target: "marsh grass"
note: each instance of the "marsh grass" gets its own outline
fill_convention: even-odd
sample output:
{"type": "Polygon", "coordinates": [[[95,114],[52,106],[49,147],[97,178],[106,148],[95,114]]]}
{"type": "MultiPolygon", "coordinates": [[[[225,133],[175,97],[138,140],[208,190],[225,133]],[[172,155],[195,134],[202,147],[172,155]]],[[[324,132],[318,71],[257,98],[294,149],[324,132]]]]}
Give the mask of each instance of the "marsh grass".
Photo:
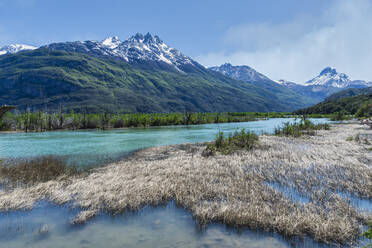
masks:
{"type": "Polygon", "coordinates": [[[275,135],[280,136],[284,136],[299,137],[303,135],[307,135],[312,136],[316,135],[316,130],[328,130],[330,129],[330,125],[326,123],[324,124],[315,124],[310,121],[311,120],[305,120],[303,119],[299,122],[293,122],[295,123],[288,122],[284,123],[283,126],[275,128],[275,132],[274,130],[275,135]]]}
{"type": "Polygon", "coordinates": [[[75,175],[83,171],[73,166],[67,166],[65,160],[61,158],[54,156],[44,156],[35,158],[23,160],[17,160],[8,164],[0,164],[0,178],[4,185],[11,187],[17,185],[30,185],[41,182],[46,182],[50,180],[54,180],[62,176],[68,176],[75,175]]]}
{"type": "Polygon", "coordinates": [[[361,144],[367,145],[371,145],[371,142],[367,139],[369,138],[365,137],[363,139],[363,135],[362,137],[359,133],[354,136],[356,137],[351,136],[347,137],[346,141],[354,141],[361,144]]]}
{"type": "Polygon", "coordinates": [[[219,132],[215,140],[211,143],[207,144],[207,146],[203,152],[202,156],[206,157],[215,155],[216,153],[220,153],[225,155],[233,153],[240,150],[250,150],[254,148],[258,144],[259,140],[258,135],[253,132],[248,131],[246,132],[244,128],[240,132],[236,131],[232,134],[227,137],[225,137],[223,132],[219,132]]]}
{"type": "Polygon", "coordinates": [[[189,210],[200,224],[220,222],[230,226],[241,227],[277,232],[287,237],[310,235],[315,240],[331,243],[356,245],[362,231],[362,226],[372,219],[372,214],[354,207],[335,192],[346,192],[354,196],[368,199],[372,199],[372,154],[366,151],[369,146],[356,142],[347,142],[345,138],[371,130],[354,124],[333,126],[329,131],[319,131],[318,135],[301,138],[271,136],[260,136],[260,145],[250,151],[242,150],[236,153],[206,157],[201,156],[206,145],[192,144],[149,148],[138,152],[131,158],[99,168],[82,177],[62,177],[25,188],[21,187],[6,191],[0,191],[0,212],[21,209],[31,209],[38,200],[46,199],[58,204],[71,203],[72,207],[76,207],[82,210],[72,222],[80,225],[101,212],[118,213],[138,210],[148,205],[157,206],[173,200],[179,206],[189,210]],[[296,190],[299,194],[310,197],[308,203],[298,203],[267,183],[275,183],[296,190]]]}

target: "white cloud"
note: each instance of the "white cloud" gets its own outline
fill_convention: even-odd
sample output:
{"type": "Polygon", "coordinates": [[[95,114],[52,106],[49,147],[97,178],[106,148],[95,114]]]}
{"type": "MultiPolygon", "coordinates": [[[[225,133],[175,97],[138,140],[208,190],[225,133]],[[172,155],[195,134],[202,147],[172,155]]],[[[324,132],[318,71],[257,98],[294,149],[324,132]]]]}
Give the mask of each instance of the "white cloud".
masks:
{"type": "Polygon", "coordinates": [[[249,65],[274,79],[282,78],[297,82],[304,82],[315,76],[326,66],[336,67],[339,71],[347,73],[354,79],[372,80],[372,2],[367,0],[341,0],[335,2],[322,12],[321,16],[316,18],[309,16],[298,16],[292,20],[284,23],[253,23],[232,27],[227,30],[222,39],[228,50],[214,52],[202,55],[197,58],[201,63],[210,66],[228,62],[239,65],[249,65]]]}

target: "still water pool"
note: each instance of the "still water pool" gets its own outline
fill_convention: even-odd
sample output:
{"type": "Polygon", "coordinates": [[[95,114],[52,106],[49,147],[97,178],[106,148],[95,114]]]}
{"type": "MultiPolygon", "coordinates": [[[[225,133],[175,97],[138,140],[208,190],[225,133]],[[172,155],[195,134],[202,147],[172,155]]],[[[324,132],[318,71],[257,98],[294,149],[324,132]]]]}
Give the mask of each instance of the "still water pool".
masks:
{"type": "Polygon", "coordinates": [[[133,248],[162,247],[166,248],[223,247],[277,248],[292,247],[329,247],[325,245],[317,243],[308,238],[287,240],[277,234],[267,232],[230,228],[220,224],[213,224],[206,227],[200,227],[193,219],[190,213],[177,207],[172,203],[154,208],[148,207],[138,212],[113,217],[103,214],[85,225],[77,226],[72,226],[68,219],[73,217],[76,211],[67,207],[61,207],[43,203],[41,207],[35,209],[30,212],[19,212],[0,214],[0,247],[15,248],[25,247],[30,248],[45,248],[49,247],[58,248],[133,248]]]}

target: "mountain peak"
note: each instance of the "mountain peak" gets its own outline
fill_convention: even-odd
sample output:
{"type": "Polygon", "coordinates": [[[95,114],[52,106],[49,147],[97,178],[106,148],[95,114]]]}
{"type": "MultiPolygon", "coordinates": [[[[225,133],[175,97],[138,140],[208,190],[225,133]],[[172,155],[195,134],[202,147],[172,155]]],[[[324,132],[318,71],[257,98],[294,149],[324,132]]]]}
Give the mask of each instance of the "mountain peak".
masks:
{"type": "Polygon", "coordinates": [[[109,37],[103,40],[102,43],[103,45],[108,47],[112,49],[113,49],[119,46],[121,42],[119,38],[117,37],[119,36],[112,36],[114,37],[109,37]]]}
{"type": "Polygon", "coordinates": [[[231,63],[225,63],[220,66],[221,67],[233,67],[231,63]]]}
{"type": "Polygon", "coordinates": [[[320,74],[320,75],[324,75],[328,74],[332,75],[336,75],[337,73],[336,69],[332,67],[327,67],[321,71],[320,74]]]}
{"type": "Polygon", "coordinates": [[[140,33],[137,33],[133,36],[128,39],[129,42],[143,43],[147,44],[160,43],[164,43],[157,35],[153,35],[149,32],[144,35],[140,33]]]}
{"type": "Polygon", "coordinates": [[[326,67],[326,68],[322,70],[318,76],[309,81],[305,83],[305,85],[320,86],[342,88],[348,87],[348,85],[352,82],[349,77],[349,76],[343,73],[339,73],[335,68],[330,67],[326,67]]]}
{"type": "Polygon", "coordinates": [[[266,81],[270,79],[250,67],[245,65],[241,66],[233,66],[233,65],[229,63],[225,63],[220,66],[211,67],[208,69],[219,72],[226,76],[239,80],[249,82],[256,82],[264,80],[266,81]]]}
{"type": "Polygon", "coordinates": [[[184,55],[179,51],[170,47],[165,43],[156,35],[152,35],[151,33],[147,33],[144,35],[140,33],[137,33],[128,39],[122,42],[121,42],[117,36],[109,37],[101,42],[95,41],[87,41],[65,42],[50,44],[44,47],[49,49],[60,50],[65,50],[75,52],[79,52],[97,56],[107,56],[122,59],[129,63],[137,63],[139,60],[144,61],[152,61],[158,63],[166,63],[178,71],[182,71],[181,67],[187,64],[190,65],[200,66],[200,65],[188,57],[184,55]]]}
{"type": "Polygon", "coordinates": [[[129,41],[133,41],[142,42],[144,39],[144,35],[140,33],[136,33],[136,34],[128,39],[129,41]]]}

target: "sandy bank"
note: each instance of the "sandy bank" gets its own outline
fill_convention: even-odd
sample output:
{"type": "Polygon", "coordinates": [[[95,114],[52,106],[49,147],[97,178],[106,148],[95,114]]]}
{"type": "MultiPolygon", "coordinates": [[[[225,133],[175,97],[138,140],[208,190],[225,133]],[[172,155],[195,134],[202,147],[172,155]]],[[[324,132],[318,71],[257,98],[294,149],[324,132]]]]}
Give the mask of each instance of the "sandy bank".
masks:
{"type": "Polygon", "coordinates": [[[74,223],[81,223],[94,216],[100,211],[108,211],[112,213],[118,213],[128,210],[138,209],[148,204],[156,205],[172,199],[179,205],[189,210],[202,223],[219,221],[229,225],[273,230],[288,236],[308,234],[317,240],[329,242],[350,243],[360,234],[362,224],[372,217],[371,213],[364,213],[339,196],[336,192],[346,192],[365,198],[372,199],[372,155],[368,149],[372,146],[368,141],[347,141],[348,137],[354,137],[358,134],[372,134],[372,130],[357,124],[333,125],[331,131],[318,131],[318,136],[298,138],[297,139],[271,136],[260,136],[260,148],[227,156],[202,157],[201,153],[204,148],[203,144],[189,144],[146,149],[136,153],[128,159],[96,170],[86,177],[62,178],[26,188],[17,188],[8,192],[0,192],[0,211],[22,209],[30,209],[37,200],[45,199],[61,204],[70,202],[76,207],[82,208],[81,213],[75,218],[74,223]],[[293,201],[276,189],[268,185],[267,182],[277,183],[294,189],[311,200],[304,204],[293,201]]]}

